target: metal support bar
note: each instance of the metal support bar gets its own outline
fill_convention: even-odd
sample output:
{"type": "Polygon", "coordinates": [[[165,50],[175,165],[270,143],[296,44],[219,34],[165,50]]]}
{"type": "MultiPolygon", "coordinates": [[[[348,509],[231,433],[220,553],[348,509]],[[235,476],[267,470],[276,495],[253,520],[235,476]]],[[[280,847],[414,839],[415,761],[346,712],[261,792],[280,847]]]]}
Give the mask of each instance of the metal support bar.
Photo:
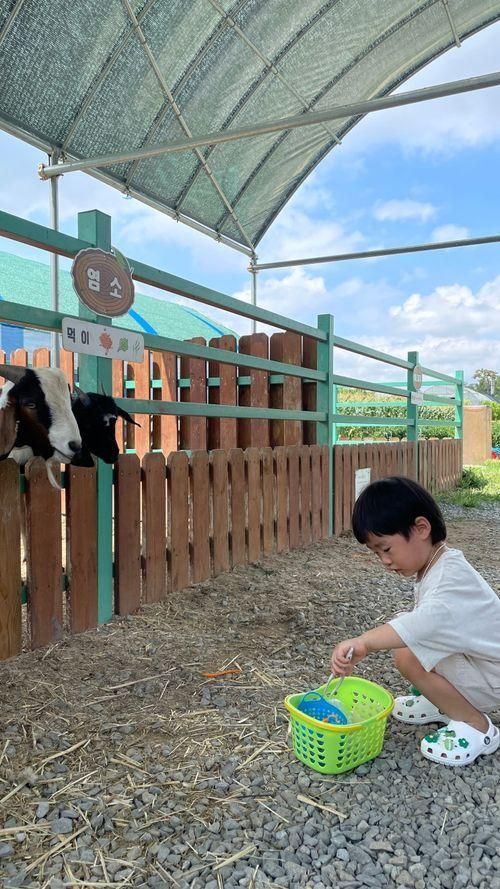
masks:
{"type": "Polygon", "coordinates": [[[415,365],[419,364],[419,359],[418,352],[409,350],[407,358],[411,366],[407,371],[407,388],[408,392],[407,401],[407,419],[408,423],[407,430],[407,440],[414,442],[414,466],[415,480],[419,482],[419,445],[418,422],[418,405],[412,403],[411,398],[411,393],[415,390],[413,378],[413,372],[415,365]]]}
{"type": "MultiPolygon", "coordinates": [[[[258,370],[300,378],[307,381],[325,381],[325,374],[320,371],[298,365],[289,364],[217,348],[198,345],[189,342],[143,333],[145,348],[157,351],[162,351],[189,357],[203,359],[239,367],[247,367],[258,370]]],[[[62,318],[72,316],[10,302],[0,300],[0,321],[46,330],[62,330],[62,318]]],[[[100,323],[109,326],[109,318],[98,316],[100,323]]],[[[109,388],[108,381],[105,387],[109,388]]]]}
{"type": "Polygon", "coordinates": [[[332,255],[266,263],[258,263],[254,266],[257,271],[272,269],[343,261],[379,257],[436,250],[494,243],[500,242],[500,235],[493,235],[476,238],[437,242],[415,245],[408,245],[399,247],[332,255]]]}
{"type": "Polygon", "coordinates": [[[334,526],[334,486],[335,488],[333,449],[334,441],[334,410],[333,387],[333,358],[334,318],[328,314],[318,315],[318,326],[326,335],[326,341],[317,344],[317,368],[326,374],[326,381],[316,385],[316,409],[325,413],[326,422],[316,422],[316,437],[318,445],[327,445],[328,449],[329,471],[329,536],[333,536],[334,526]]]}
{"type": "Polygon", "coordinates": [[[460,49],[461,45],[460,39],[456,28],[454,22],[449,5],[449,0],[441,0],[444,7],[450,26],[456,46],[460,49]]]}
{"type": "MultiPolygon", "coordinates": [[[[126,257],[133,271],[134,279],[170,293],[175,293],[238,315],[250,318],[254,317],[263,323],[311,337],[318,340],[324,339],[324,334],[315,328],[264,309],[253,309],[248,303],[161,270],[134,259],[126,257]]],[[[18,217],[0,210],[0,237],[11,238],[29,245],[72,258],[81,250],[93,246],[92,244],[60,232],[55,232],[50,228],[18,217]]],[[[43,319],[49,316],[41,314],[39,324],[34,326],[51,327],[43,319]]],[[[46,312],[49,310],[39,310],[33,307],[34,312],[46,312]]],[[[29,319],[23,318],[21,324],[29,323],[29,319]]],[[[9,304],[14,315],[16,308],[9,304]]]]}
{"type": "Polygon", "coordinates": [[[388,386],[378,383],[372,383],[368,381],[333,374],[333,380],[336,385],[345,388],[354,388],[366,391],[370,391],[397,396],[405,396],[408,394],[407,390],[403,390],[395,391],[393,387],[388,386]]]}
{"type": "Polygon", "coordinates": [[[236,405],[214,404],[202,402],[182,402],[115,398],[116,404],[126,410],[133,410],[134,414],[181,416],[252,419],[287,420],[314,421],[325,424],[327,414],[323,411],[289,410],[259,407],[244,407],[236,405]]]}
{"type": "Polygon", "coordinates": [[[454,418],[455,422],[455,438],[459,439],[463,439],[464,406],[463,390],[464,386],[464,372],[460,370],[455,372],[455,380],[457,405],[455,408],[455,414],[454,418]]]}
{"type": "MultiPolygon", "coordinates": [[[[52,253],[50,257],[51,278],[52,308],[54,312],[59,312],[59,258],[56,253],[52,253]]],[[[58,191],[59,177],[53,177],[50,181],[50,208],[51,226],[55,231],[59,231],[59,214],[58,191]]],[[[59,367],[60,362],[59,357],[59,332],[53,332],[51,337],[52,341],[52,363],[54,367],[59,367]]],[[[50,157],[50,164],[57,164],[59,153],[55,147],[50,157]]]]}
{"type": "MultiPolygon", "coordinates": [[[[226,143],[265,134],[321,124],[327,121],[349,118],[374,112],[500,85],[500,71],[487,75],[455,81],[389,96],[334,107],[322,111],[310,112],[295,116],[259,123],[249,127],[227,130],[169,143],[148,148],[85,159],[80,161],[64,163],[59,166],[59,174],[96,167],[102,167],[191,150],[205,146],[226,143]]],[[[38,173],[43,180],[58,174],[41,163],[38,173]]]]}
{"type": "Polygon", "coordinates": [[[422,386],[430,386],[435,385],[435,380],[439,380],[455,385],[456,383],[456,378],[449,375],[432,370],[426,367],[422,366],[422,374],[433,377],[435,379],[431,380],[423,381],[422,386]]]}
{"type": "MultiPolygon", "coordinates": [[[[97,525],[96,529],[97,559],[98,623],[103,623],[111,619],[113,612],[112,533],[112,515],[113,467],[97,460],[97,525]]],[[[107,393],[112,394],[112,363],[109,359],[79,354],[79,385],[86,391],[101,392],[101,384],[107,393]]],[[[110,217],[98,211],[89,211],[78,214],[78,237],[108,252],[111,248],[111,221],[110,217]]],[[[92,312],[80,302],[79,309],[80,317],[103,324],[109,324],[109,319],[92,312]]]]}
{"type": "MultiPolygon", "coordinates": [[[[254,256],[248,270],[249,270],[251,278],[251,301],[252,305],[255,309],[257,305],[257,273],[255,269],[255,262],[257,258],[255,254],[254,256]]],[[[256,333],[257,329],[257,324],[255,318],[252,319],[251,329],[252,333],[256,333]]]]}
{"type": "Polygon", "coordinates": [[[24,5],[25,0],[17,0],[6,19],[0,32],[0,46],[2,45],[13,26],[17,17],[19,14],[23,5],[24,5]]]}
{"type": "Polygon", "coordinates": [[[366,347],[354,342],[334,335],[334,345],[338,348],[357,354],[377,360],[406,369],[410,366],[407,361],[377,350],[366,347]]]}
{"type": "MultiPolygon", "coordinates": [[[[352,425],[363,426],[402,426],[413,427],[414,423],[412,419],[401,417],[395,417],[363,415],[356,415],[334,414],[334,420],[337,425],[343,427],[352,425]]],[[[444,422],[443,425],[450,425],[452,424],[444,422]]],[[[357,403],[362,407],[363,403],[357,403]]]]}

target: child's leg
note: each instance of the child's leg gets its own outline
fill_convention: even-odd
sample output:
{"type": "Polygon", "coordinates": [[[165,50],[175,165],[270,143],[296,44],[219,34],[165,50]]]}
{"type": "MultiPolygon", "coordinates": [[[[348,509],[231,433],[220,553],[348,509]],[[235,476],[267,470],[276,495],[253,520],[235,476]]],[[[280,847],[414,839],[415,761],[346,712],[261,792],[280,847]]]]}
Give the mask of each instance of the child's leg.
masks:
{"type": "Polygon", "coordinates": [[[418,660],[408,648],[393,650],[394,659],[396,667],[401,674],[419,689],[421,693],[451,719],[467,723],[481,732],[487,732],[489,722],[483,714],[478,710],[444,677],[432,671],[426,671],[418,660]]]}

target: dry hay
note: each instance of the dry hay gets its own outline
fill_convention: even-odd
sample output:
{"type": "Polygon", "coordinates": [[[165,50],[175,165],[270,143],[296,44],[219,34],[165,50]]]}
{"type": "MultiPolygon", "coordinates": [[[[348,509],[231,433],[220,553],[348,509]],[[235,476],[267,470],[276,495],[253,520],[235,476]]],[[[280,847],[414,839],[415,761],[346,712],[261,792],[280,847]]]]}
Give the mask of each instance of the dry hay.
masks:
{"type": "MultiPolygon", "coordinates": [[[[117,619],[102,627],[0,664],[2,731],[0,746],[0,844],[12,845],[12,853],[0,858],[0,869],[15,866],[22,886],[146,886],[155,874],[159,885],[203,887],[212,878],[221,886],[231,864],[243,857],[259,873],[255,838],[242,831],[234,850],[212,851],[195,842],[193,830],[202,825],[196,836],[217,836],[218,824],[243,812],[265,810],[282,824],[289,819],[273,807],[277,787],[266,765],[271,759],[290,760],[283,698],[287,693],[316,685],[326,676],[332,643],[377,621],[383,622],[401,602],[410,602],[410,585],[387,576],[373,558],[347,535],[301,551],[273,556],[178,593],[128,619],[117,619]],[[179,843],[199,859],[198,867],[189,867],[189,882],[179,880],[183,854],[175,867],[158,852],[166,841],[171,849],[179,843]],[[203,672],[236,671],[210,679],[203,672]]],[[[474,522],[450,522],[450,537],[498,589],[500,574],[496,543],[499,521],[475,517],[474,522]]],[[[332,780],[323,779],[323,790],[312,799],[292,788],[296,805],[315,805],[345,817],[328,795],[332,780]]],[[[396,682],[385,655],[376,655],[360,671],[369,678],[396,682]]],[[[1,886],[9,886],[7,868],[1,886]]]]}

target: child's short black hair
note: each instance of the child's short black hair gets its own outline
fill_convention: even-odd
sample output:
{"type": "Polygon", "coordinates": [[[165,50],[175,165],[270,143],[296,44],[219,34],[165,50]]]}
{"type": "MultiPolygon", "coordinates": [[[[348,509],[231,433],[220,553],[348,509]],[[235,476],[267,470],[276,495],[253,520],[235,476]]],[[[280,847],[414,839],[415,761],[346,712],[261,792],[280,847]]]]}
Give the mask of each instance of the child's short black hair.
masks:
{"type": "Polygon", "coordinates": [[[408,478],[395,476],[373,482],[364,489],[355,503],[352,518],[353,533],[360,543],[366,543],[369,533],[379,536],[401,534],[408,540],[417,517],[423,516],[430,522],[432,544],[446,539],[446,525],[440,509],[433,497],[418,483],[408,478]]]}

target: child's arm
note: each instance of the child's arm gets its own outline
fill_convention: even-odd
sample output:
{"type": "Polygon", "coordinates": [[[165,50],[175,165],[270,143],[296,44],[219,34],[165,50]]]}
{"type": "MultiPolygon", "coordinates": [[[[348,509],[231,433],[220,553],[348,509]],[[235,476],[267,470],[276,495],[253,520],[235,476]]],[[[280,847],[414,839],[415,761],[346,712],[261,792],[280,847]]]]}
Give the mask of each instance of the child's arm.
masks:
{"type": "Polygon", "coordinates": [[[402,639],[388,623],[366,632],[360,636],[339,643],[333,651],[331,661],[331,672],[336,675],[349,675],[352,671],[352,666],[356,664],[370,653],[375,651],[402,648],[406,646],[402,639]],[[347,654],[351,647],[353,650],[352,660],[347,660],[347,654]]]}

